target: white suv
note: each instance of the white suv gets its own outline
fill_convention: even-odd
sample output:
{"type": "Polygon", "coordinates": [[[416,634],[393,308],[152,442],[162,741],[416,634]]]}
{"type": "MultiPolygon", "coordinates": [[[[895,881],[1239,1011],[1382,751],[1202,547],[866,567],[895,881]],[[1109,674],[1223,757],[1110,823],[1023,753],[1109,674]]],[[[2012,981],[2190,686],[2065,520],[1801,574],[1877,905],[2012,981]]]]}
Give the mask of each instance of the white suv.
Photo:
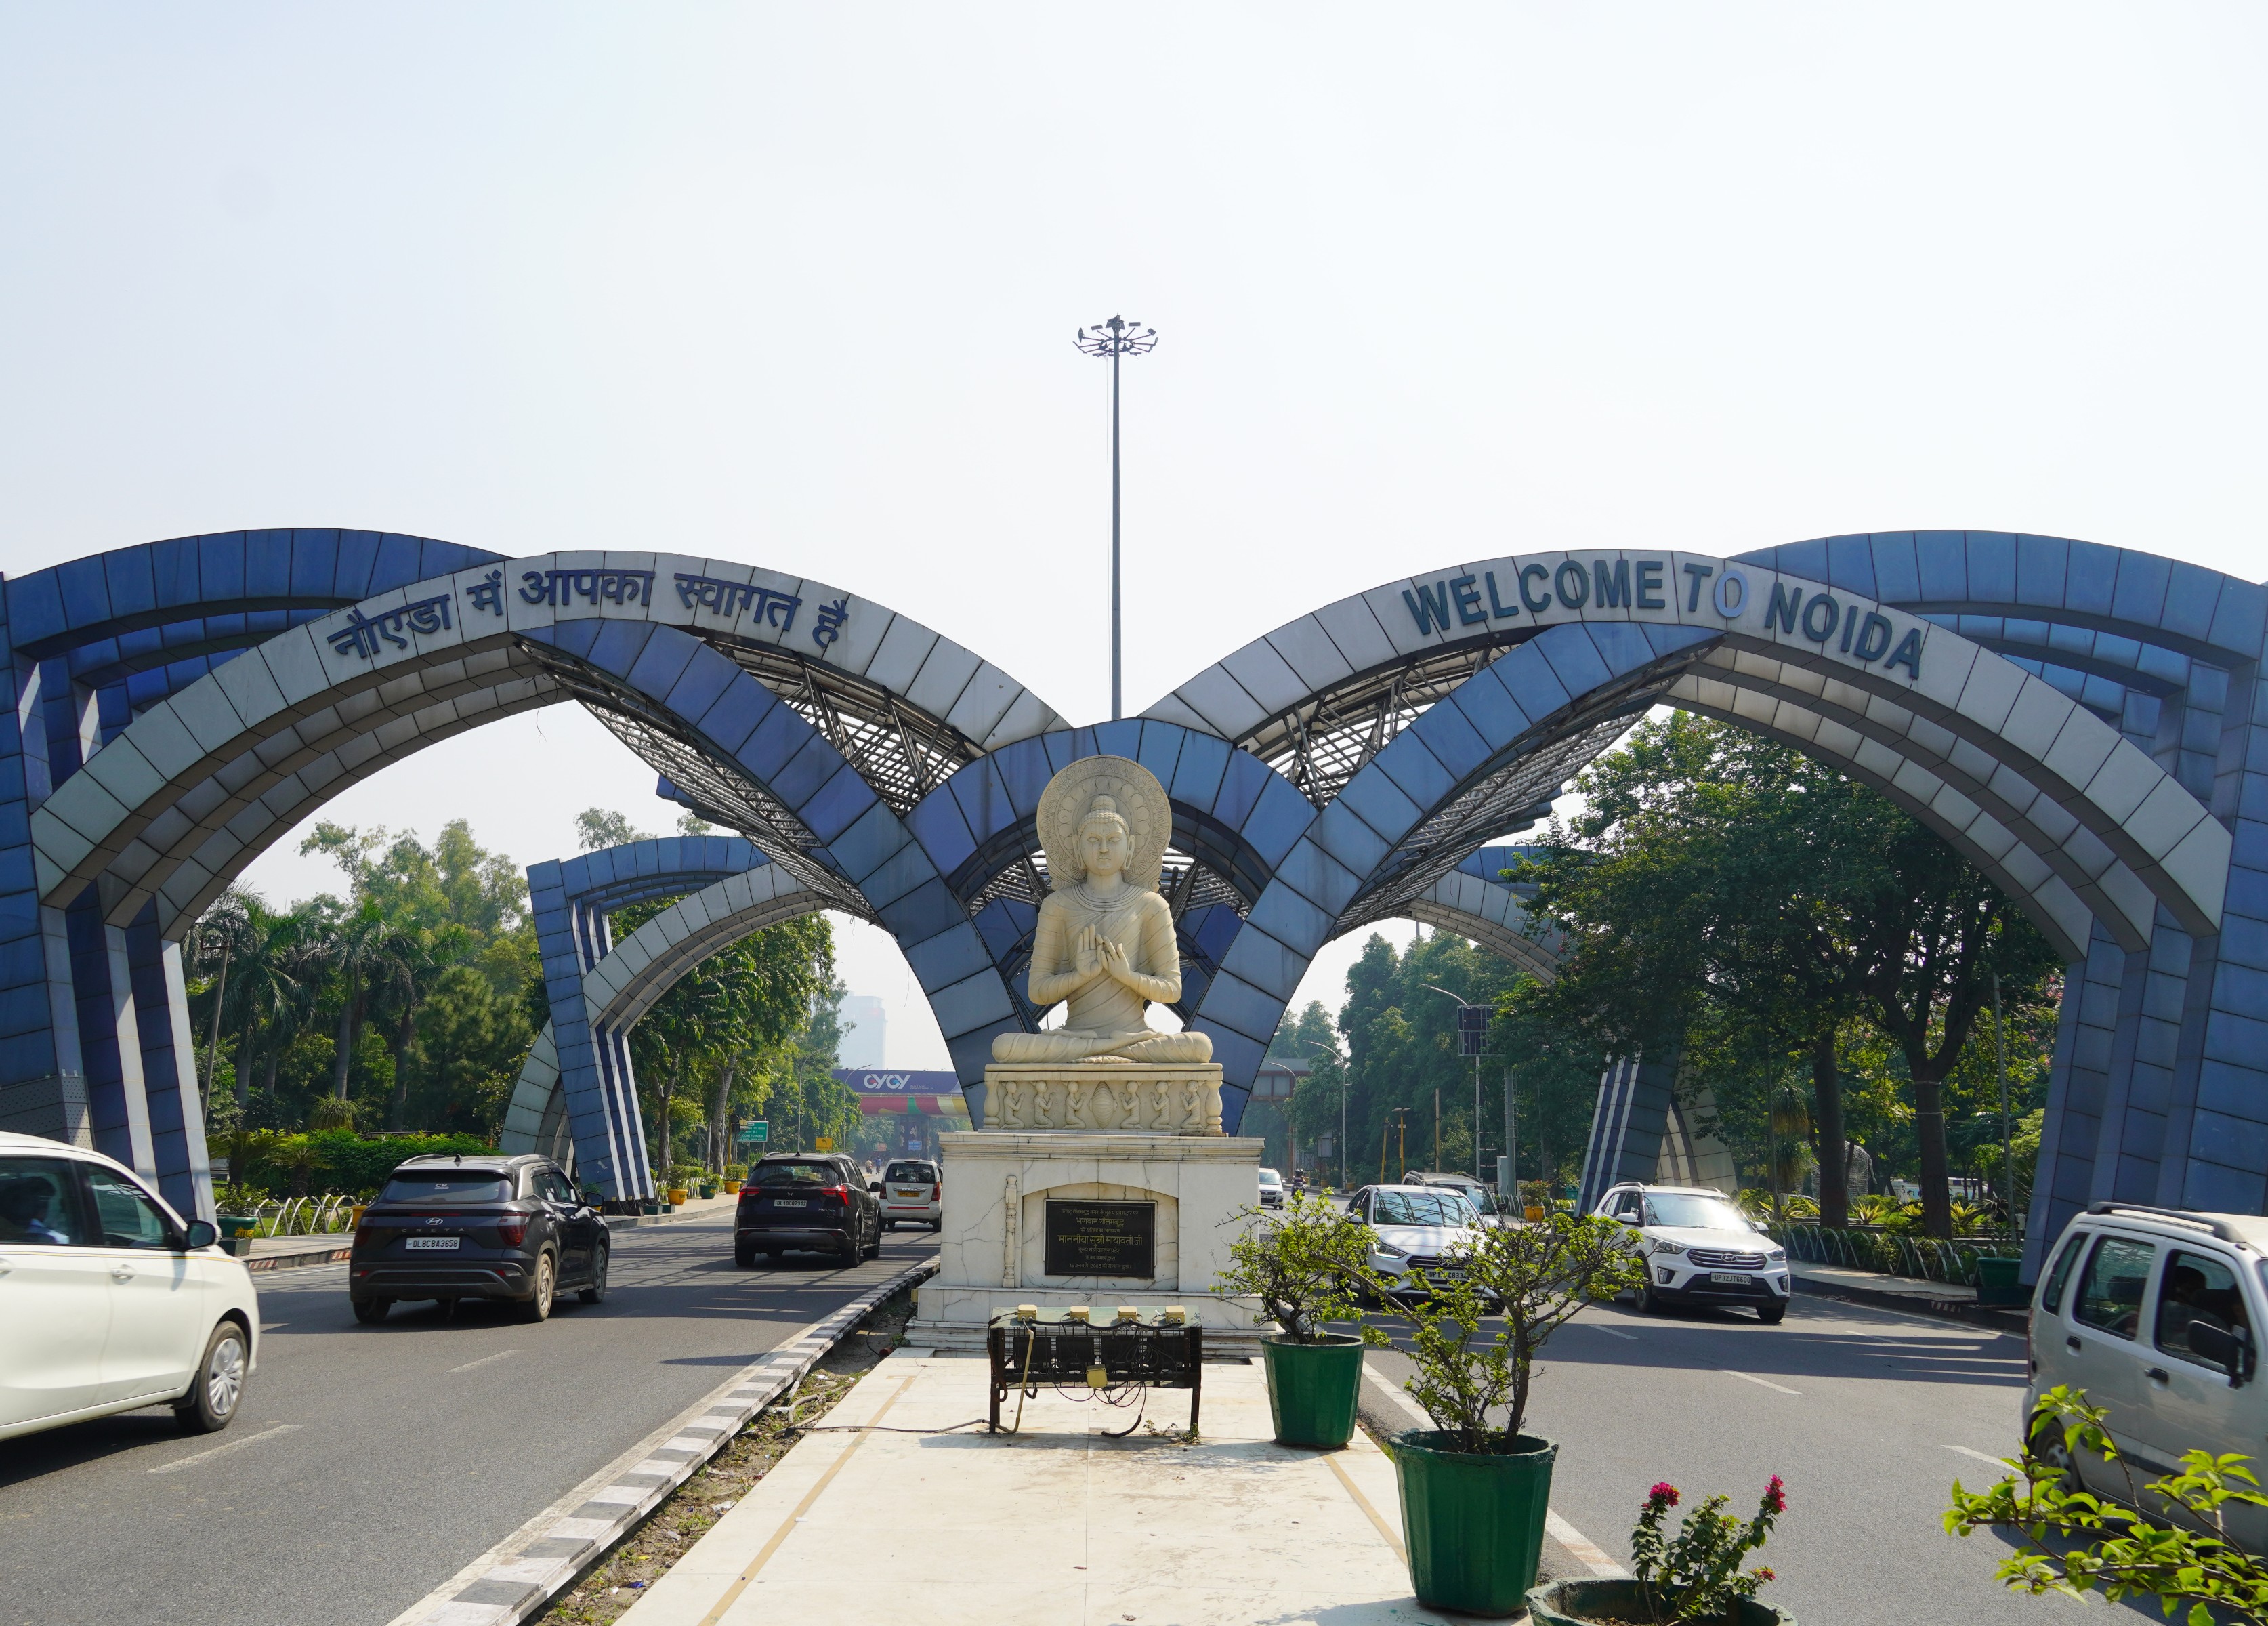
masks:
{"type": "MultiPolygon", "coordinates": [[[[2030,1312],[2028,1405],[2056,1384],[2069,1385],[2109,1410],[2108,1429],[2139,1486],[2170,1472],[2191,1448],[2260,1458],[2268,1431],[2268,1394],[2257,1380],[2257,1332],[2268,1321],[2268,1218],[2197,1213],[2102,1202],[2073,1218],[2049,1258],[2030,1312]]],[[[2268,1510],[2232,1500],[2222,1508],[2230,1539],[2256,1552],[2268,1542],[2268,1510]]],[[[2084,1453],[2069,1466],[2093,1492],[2125,1499],[2132,1492],[2124,1473],[2084,1453]]],[[[2051,1460],[2064,1459],[2059,1433],[2039,1442],[2051,1460]]]]}
{"type": "Polygon", "coordinates": [[[1428,1277],[1448,1279],[1461,1276],[1465,1267],[1461,1256],[1472,1244],[1481,1218],[1458,1188],[1452,1187],[1401,1184],[1367,1186],[1354,1192],[1348,1201],[1347,1215],[1371,1231],[1370,1265],[1389,1284],[1395,1297],[1422,1295],[1422,1280],[1428,1277]]]}
{"type": "Polygon", "coordinates": [[[1723,1194],[1712,1188],[1629,1184],[1611,1188],[1594,1211],[1624,1224],[1646,1267],[1646,1282],[1637,1293],[1640,1308],[1651,1313],[1670,1305],[1690,1303],[1752,1306],[1765,1325],[1783,1321],[1792,1290],[1786,1250],[1756,1228],[1723,1194]]]}
{"type": "Polygon", "coordinates": [[[893,1232],[899,1224],[921,1225],[934,1232],[941,1232],[941,1170],[937,1163],[923,1159],[899,1159],[889,1164],[881,1181],[872,1184],[880,1199],[880,1229],[893,1232]]]}
{"type": "Polygon", "coordinates": [[[185,1222],[124,1166],[92,1151],[39,1137],[0,1132],[0,1439],[115,1412],[170,1402],[185,1430],[207,1432],[226,1427],[239,1409],[246,1377],[254,1368],[259,1323],[254,1290],[245,1265],[218,1250],[212,1225],[185,1222]]]}

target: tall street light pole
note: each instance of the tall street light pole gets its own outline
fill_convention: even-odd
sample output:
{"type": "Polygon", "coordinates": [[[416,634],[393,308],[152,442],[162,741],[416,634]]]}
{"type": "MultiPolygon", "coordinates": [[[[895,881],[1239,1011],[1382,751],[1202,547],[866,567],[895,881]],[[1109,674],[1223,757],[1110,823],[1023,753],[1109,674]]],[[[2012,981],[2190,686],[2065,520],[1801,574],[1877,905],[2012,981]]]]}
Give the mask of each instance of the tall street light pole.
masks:
{"type": "Polygon", "coordinates": [[[1111,717],[1116,722],[1123,717],[1123,662],[1121,569],[1121,493],[1119,363],[1122,357],[1145,354],[1158,342],[1155,330],[1114,316],[1104,322],[1075,332],[1075,344],[1084,354],[1112,360],[1111,514],[1111,717]]]}

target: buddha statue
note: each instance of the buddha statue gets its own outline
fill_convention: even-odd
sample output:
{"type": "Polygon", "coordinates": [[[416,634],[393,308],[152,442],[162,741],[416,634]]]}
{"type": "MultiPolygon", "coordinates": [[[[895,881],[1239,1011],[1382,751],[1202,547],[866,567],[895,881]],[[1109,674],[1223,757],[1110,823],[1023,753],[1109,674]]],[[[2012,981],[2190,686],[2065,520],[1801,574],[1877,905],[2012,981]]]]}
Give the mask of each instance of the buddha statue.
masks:
{"type": "Polygon", "coordinates": [[[1160,1033],[1146,1023],[1147,1003],[1178,1001],[1182,981],[1171,908],[1159,892],[1160,866],[1172,821],[1164,788],[1147,769],[1127,759],[1097,755],[1073,762],[1052,778],[1042,798],[1039,822],[1051,887],[1039,911],[1027,983],[1030,1000],[1043,1008],[1066,1003],[1065,1020],[1058,1030],[998,1035],[991,1048],[995,1063],[1202,1063],[1211,1061],[1211,1041],[1204,1033],[1160,1033]]]}

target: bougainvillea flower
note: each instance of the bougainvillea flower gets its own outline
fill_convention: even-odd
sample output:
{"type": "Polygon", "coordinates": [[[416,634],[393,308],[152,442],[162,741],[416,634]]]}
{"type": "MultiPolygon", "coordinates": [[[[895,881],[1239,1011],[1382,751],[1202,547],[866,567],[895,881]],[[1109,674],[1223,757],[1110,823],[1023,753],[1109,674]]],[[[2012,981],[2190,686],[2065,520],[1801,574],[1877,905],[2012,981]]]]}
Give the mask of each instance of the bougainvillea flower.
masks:
{"type": "Polygon", "coordinates": [[[1665,1482],[1660,1482],[1652,1487],[1647,1495],[1648,1503],[1657,1503],[1666,1507],[1673,1507],[1678,1505],[1680,1494],[1675,1487],[1665,1482]]]}

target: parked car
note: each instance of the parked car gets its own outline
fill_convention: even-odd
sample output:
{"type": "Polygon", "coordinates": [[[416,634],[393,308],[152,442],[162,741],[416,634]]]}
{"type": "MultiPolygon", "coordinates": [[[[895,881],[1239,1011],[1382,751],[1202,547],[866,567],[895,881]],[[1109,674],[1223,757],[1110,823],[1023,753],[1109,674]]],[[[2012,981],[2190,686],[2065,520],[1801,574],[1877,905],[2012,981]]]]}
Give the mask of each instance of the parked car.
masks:
{"type": "Polygon", "coordinates": [[[894,1230],[900,1223],[925,1225],[932,1232],[941,1232],[941,1169],[937,1163],[918,1159],[901,1159],[891,1163],[874,1188],[880,1196],[882,1229],[894,1230]]]}
{"type": "Polygon", "coordinates": [[[1285,1206],[1286,1189],[1280,1172],[1271,1168],[1263,1167],[1258,1170],[1258,1205],[1263,1208],[1281,1208],[1285,1206]]]}
{"type": "Polygon", "coordinates": [[[1390,1283],[1396,1296],[1423,1292],[1415,1272],[1445,1279],[1460,1274],[1463,1268],[1458,1256],[1480,1225],[1480,1217],[1461,1191],[1452,1187],[1402,1184],[1365,1186],[1348,1199],[1348,1215],[1372,1232],[1370,1262],[1390,1283]]]}
{"type": "Polygon", "coordinates": [[[499,1299],[516,1305],[523,1320],[540,1322],[549,1317],[558,1293],[573,1289],[583,1304],[596,1305],[607,1295],[611,1229],[598,1210],[580,1195],[558,1165],[540,1156],[429,1155],[400,1164],[364,1213],[354,1237],[349,1271],[349,1295],[358,1321],[378,1323],[398,1300],[436,1300],[450,1309],[461,1299],[499,1299]]]}
{"type": "Polygon", "coordinates": [[[209,1433],[226,1427],[239,1409],[247,1379],[255,1365],[261,1319],[247,1266],[218,1249],[213,1224],[184,1220],[123,1166],[94,1151],[40,1137],[0,1132],[0,1439],[113,1413],[169,1402],[185,1431],[209,1433]]]}
{"type": "Polygon", "coordinates": [[[1722,1193],[1714,1189],[1627,1183],[1610,1188],[1594,1212],[1613,1218],[1629,1228],[1631,1243],[1644,1255],[1647,1281],[1638,1291],[1638,1307],[1650,1313],[1679,1303],[1752,1306],[1764,1324],[1778,1324],[1784,1319],[1792,1288],[1785,1249],[1757,1230],[1722,1193]]]}
{"type": "MultiPolygon", "coordinates": [[[[2037,1442],[2044,1455],[2065,1465],[2093,1492],[2125,1500],[2138,1486],[2172,1473],[2191,1448],[2258,1457],[2268,1430],[2268,1387],[2258,1381],[2259,1329],[2268,1323],[2268,1218],[2191,1212],[2099,1201],[2073,1220],[2047,1257],[2029,1319],[2027,1406],[2051,1387],[2068,1384],[2109,1410],[2108,1430],[2134,1477],[2084,1452],[2073,1462],[2058,1431],[2037,1442]]],[[[2268,1542],[2268,1510],[2232,1500],[2222,1505],[2229,1539],[2256,1552],[2268,1542]]]]}
{"type": "Polygon", "coordinates": [[[833,1254],[845,1264],[880,1255],[882,1204],[849,1159],[836,1154],[771,1154],[751,1166],[736,1210],[734,1240],[735,1262],[742,1268],[752,1267],[759,1251],[776,1263],[791,1249],[833,1254]]]}

